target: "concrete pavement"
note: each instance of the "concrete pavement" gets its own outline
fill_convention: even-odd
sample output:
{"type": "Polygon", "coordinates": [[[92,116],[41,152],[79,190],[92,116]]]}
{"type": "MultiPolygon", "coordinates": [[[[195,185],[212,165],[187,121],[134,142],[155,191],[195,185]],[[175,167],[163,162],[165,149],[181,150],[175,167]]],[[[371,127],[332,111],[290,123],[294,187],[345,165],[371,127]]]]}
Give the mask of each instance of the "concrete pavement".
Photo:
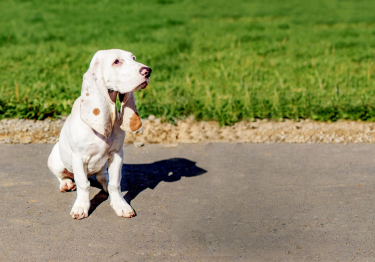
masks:
{"type": "Polygon", "coordinates": [[[138,215],[132,219],[118,218],[110,206],[107,197],[93,180],[91,189],[92,207],[88,218],[78,221],[71,218],[69,214],[77,192],[60,193],[57,180],[49,171],[46,165],[47,159],[53,144],[32,145],[0,145],[0,261],[185,261],[373,261],[375,257],[374,199],[375,195],[375,146],[367,144],[354,145],[304,144],[227,144],[181,145],[176,148],[169,148],[159,145],[147,145],[141,148],[135,148],[131,145],[123,147],[125,154],[122,185],[125,199],[130,202],[138,215]]]}

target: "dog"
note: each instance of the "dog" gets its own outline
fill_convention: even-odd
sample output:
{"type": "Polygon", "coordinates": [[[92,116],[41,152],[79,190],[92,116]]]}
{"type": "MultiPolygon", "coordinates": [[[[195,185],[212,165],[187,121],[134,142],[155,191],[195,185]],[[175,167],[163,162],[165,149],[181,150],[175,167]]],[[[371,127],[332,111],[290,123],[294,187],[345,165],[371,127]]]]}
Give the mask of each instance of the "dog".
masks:
{"type": "Polygon", "coordinates": [[[117,49],[98,51],[92,59],[88,70],[83,77],[81,95],[74,103],[71,113],[64,124],[60,134],[59,140],[54,146],[48,160],[48,166],[50,170],[58,179],[60,183],[60,191],[64,192],[77,189],[77,197],[70,213],[73,219],[82,219],[87,217],[90,206],[89,190],[90,184],[87,178],[95,174],[97,179],[105,191],[109,193],[110,199],[110,204],[118,216],[130,218],[135,215],[133,209],[124,199],[121,193],[120,185],[123,160],[123,145],[126,131],[133,132],[141,128],[142,124],[138,114],[135,102],[134,92],[147,87],[152,70],[147,66],[135,61],[135,56],[129,52],[117,49]],[[118,95],[121,105],[120,113],[116,108],[116,99],[118,95]]]}

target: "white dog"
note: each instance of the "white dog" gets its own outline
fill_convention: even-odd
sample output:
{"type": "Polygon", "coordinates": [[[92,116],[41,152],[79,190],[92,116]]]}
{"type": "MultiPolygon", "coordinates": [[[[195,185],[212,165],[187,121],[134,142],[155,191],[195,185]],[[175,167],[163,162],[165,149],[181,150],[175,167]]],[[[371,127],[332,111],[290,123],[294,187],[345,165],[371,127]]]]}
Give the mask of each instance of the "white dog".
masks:
{"type": "Polygon", "coordinates": [[[97,174],[97,179],[110,196],[110,203],[118,216],[127,217],[135,216],[132,208],[124,199],[121,193],[120,184],[123,159],[123,144],[125,136],[125,131],[137,131],[142,125],[136,109],[133,92],[144,88],[148,85],[151,69],[143,64],[136,62],[133,54],[122,50],[115,49],[98,51],[94,56],[87,71],[84,76],[80,97],[75,101],[71,113],[68,117],[60,133],[59,141],[54,147],[48,159],[48,167],[60,182],[60,192],[77,189],[77,197],[70,214],[72,218],[79,219],[87,217],[90,206],[89,189],[90,184],[88,180],[89,175],[97,174]],[[118,93],[121,104],[121,110],[118,114],[116,108],[116,98],[118,93]],[[72,182],[73,178],[76,184],[72,182]]]}

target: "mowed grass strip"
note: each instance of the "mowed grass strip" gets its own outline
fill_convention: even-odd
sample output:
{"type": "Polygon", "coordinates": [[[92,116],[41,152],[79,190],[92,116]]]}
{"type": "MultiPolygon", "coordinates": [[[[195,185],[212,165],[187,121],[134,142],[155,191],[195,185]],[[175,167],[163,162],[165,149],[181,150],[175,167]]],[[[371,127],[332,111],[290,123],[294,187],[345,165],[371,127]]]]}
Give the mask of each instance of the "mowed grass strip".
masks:
{"type": "Polygon", "coordinates": [[[259,118],[279,119],[284,118],[294,119],[307,118],[324,121],[334,121],[338,119],[375,120],[374,62],[375,58],[375,1],[325,0],[305,1],[293,0],[215,1],[201,0],[77,1],[5,0],[0,2],[0,117],[40,119],[69,114],[74,101],[80,94],[82,78],[94,53],[100,49],[120,48],[133,52],[139,61],[153,68],[150,87],[135,94],[141,118],[152,114],[170,121],[193,115],[200,120],[217,120],[222,125],[232,124],[238,121],[259,118]]]}

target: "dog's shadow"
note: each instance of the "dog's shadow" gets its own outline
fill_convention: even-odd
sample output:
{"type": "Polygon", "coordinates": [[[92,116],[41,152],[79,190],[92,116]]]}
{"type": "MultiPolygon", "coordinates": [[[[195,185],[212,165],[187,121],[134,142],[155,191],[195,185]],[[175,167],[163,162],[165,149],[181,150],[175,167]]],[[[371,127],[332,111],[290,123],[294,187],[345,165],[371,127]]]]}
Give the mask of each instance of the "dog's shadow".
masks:
{"type": "MultiPolygon", "coordinates": [[[[134,199],[143,191],[148,188],[153,189],[161,182],[175,182],[181,179],[181,177],[192,177],[204,174],[208,171],[201,168],[197,167],[195,162],[182,158],[173,158],[170,159],[159,161],[149,164],[124,164],[122,168],[121,190],[122,192],[127,191],[124,198],[129,204],[134,199]]],[[[89,213],[90,214],[103,202],[108,199],[108,194],[102,189],[91,201],[91,205],[89,213]]],[[[89,179],[92,187],[93,186],[101,189],[101,185],[96,181],[95,177],[89,179]]]]}

